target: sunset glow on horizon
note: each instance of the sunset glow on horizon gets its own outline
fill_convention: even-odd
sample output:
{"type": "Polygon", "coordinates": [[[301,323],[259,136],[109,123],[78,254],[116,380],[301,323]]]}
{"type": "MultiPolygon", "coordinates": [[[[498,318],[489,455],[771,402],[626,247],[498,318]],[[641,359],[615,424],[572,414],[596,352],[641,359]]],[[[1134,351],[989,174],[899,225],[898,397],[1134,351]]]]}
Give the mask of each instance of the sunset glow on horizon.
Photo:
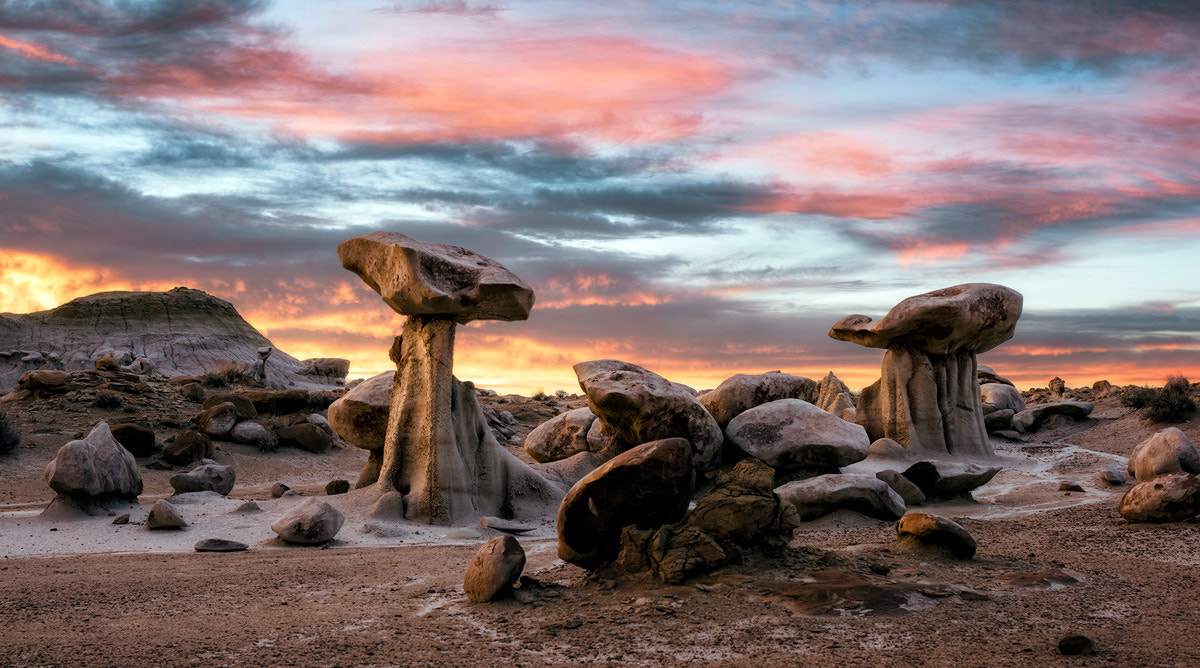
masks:
{"type": "Polygon", "coordinates": [[[614,3],[357,0],[341,3],[282,0],[0,2],[0,312],[37,312],[98,291],[196,288],[232,302],[248,321],[293,357],[348,357],[353,378],[386,370],[388,346],[403,320],[338,263],[338,242],[381,229],[468,248],[501,262],[533,287],[538,300],[527,322],[482,322],[459,328],[455,375],[501,392],[578,391],[571,365],[597,358],[621,358],[702,390],[735,373],[781,370],[818,379],[831,370],[856,390],[878,378],[881,352],[827,338],[829,326],[851,312],[878,318],[904,297],[964,282],[1002,283],[1025,295],[1015,338],[979,359],[1024,389],[1060,375],[1069,384],[1159,384],[1171,373],[1200,379],[1200,11],[1184,3],[1064,2],[962,0],[614,3]]]}

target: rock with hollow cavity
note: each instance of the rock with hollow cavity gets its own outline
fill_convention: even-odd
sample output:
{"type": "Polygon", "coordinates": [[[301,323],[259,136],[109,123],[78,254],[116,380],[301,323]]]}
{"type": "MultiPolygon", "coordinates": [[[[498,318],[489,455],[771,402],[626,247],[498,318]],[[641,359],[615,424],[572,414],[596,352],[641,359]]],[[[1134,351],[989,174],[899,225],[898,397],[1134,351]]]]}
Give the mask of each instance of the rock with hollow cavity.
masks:
{"type": "Polygon", "coordinates": [[[903,472],[903,476],[915,484],[927,498],[937,498],[948,499],[963,495],[985,484],[1001,471],[1001,467],[985,467],[980,465],[957,462],[934,461],[922,461],[914,464],[903,472]]]}
{"type": "Polygon", "coordinates": [[[606,427],[629,446],[667,438],[685,438],[692,444],[695,465],[700,472],[710,470],[719,463],[724,437],[720,427],[692,392],[642,367],[617,360],[600,360],[580,363],[573,366],[580,385],[588,399],[588,407],[606,427]]]}
{"type": "Polygon", "coordinates": [[[750,409],[763,404],[782,399],[800,399],[811,403],[816,399],[817,385],[813,380],[774,371],[756,375],[738,374],[725,380],[713,390],[699,397],[702,404],[714,418],[721,428],[725,428],[734,417],[750,409]]]}
{"type": "Polygon", "coordinates": [[[197,466],[187,473],[179,473],[171,476],[169,482],[176,493],[183,493],[213,491],[223,496],[228,495],[234,487],[236,476],[233,466],[226,466],[209,459],[205,459],[197,466]]]}
{"type": "Polygon", "coordinates": [[[1200,514],[1200,477],[1186,472],[1177,472],[1160,475],[1135,485],[1124,494],[1119,504],[1119,512],[1126,521],[1132,523],[1161,523],[1187,520],[1200,514]]]}
{"type": "Polygon", "coordinates": [[[783,399],[758,406],[739,415],[730,422],[726,429],[729,442],[751,457],[758,459],[782,473],[808,468],[815,469],[830,469],[845,466],[866,459],[871,443],[862,427],[845,421],[807,402],[796,399],[783,399]]]}
{"type": "Polygon", "coordinates": [[[1089,402],[1071,401],[1061,401],[1035,405],[1016,414],[1013,419],[1013,423],[1017,430],[1023,432],[1029,432],[1036,431],[1051,417],[1055,415],[1063,415],[1073,420],[1078,421],[1086,419],[1093,409],[1093,404],[1089,402]]]}
{"type": "Polygon", "coordinates": [[[971,559],[977,551],[977,543],[966,529],[956,522],[944,517],[927,513],[912,512],[902,517],[896,526],[898,541],[902,546],[922,550],[932,549],[945,552],[959,559],[971,559]]]}
{"type": "Polygon", "coordinates": [[[597,417],[588,408],[583,407],[563,413],[544,422],[529,433],[525,440],[524,449],[536,462],[542,463],[558,461],[579,453],[588,451],[588,432],[597,417]]]}
{"type": "Polygon", "coordinates": [[[993,454],[984,424],[978,380],[976,354],[989,351],[1012,337],[1024,301],[1019,293],[999,285],[976,283],[956,286],[911,297],[900,302],[879,322],[862,315],[847,316],[830,328],[830,337],[870,347],[886,348],[879,381],[863,390],[855,417],[864,426],[871,439],[890,437],[914,452],[968,456],[993,454]]]}
{"type": "Polygon", "coordinates": [[[803,480],[790,482],[776,489],[776,494],[786,503],[790,503],[796,510],[802,520],[813,520],[840,509],[846,509],[884,520],[896,520],[904,515],[906,507],[903,499],[884,481],[874,476],[862,474],[827,474],[803,480]]]}
{"type": "Polygon", "coordinates": [[[989,383],[980,386],[981,402],[993,405],[1000,409],[1008,409],[1016,413],[1026,410],[1026,405],[1020,391],[1011,385],[1000,383],[989,383]]]}
{"type": "Polygon", "coordinates": [[[461,324],[480,319],[513,321],[527,319],[534,302],[533,290],[520,279],[494,260],[463,248],[446,244],[418,241],[396,232],[374,232],[353,238],[339,245],[338,252],[343,266],[359,276],[380,295],[385,303],[403,315],[437,316],[450,317],[461,324]]]}
{"type": "Polygon", "coordinates": [[[682,518],[688,506],[695,483],[692,447],[685,439],[672,438],[642,444],[615,457],[579,481],[564,498],[557,514],[558,556],[568,562],[586,568],[595,568],[615,558],[620,548],[620,533],[625,526],[634,525],[641,529],[653,529],[682,518]]]}
{"type": "Polygon", "coordinates": [[[1128,460],[1128,472],[1141,482],[1151,479],[1157,475],[1181,471],[1194,474],[1200,474],[1200,454],[1185,434],[1178,428],[1172,427],[1158,432],[1134,448],[1128,460]]]}
{"type": "Polygon", "coordinates": [[[55,492],[79,502],[90,503],[102,503],[118,501],[135,501],[144,488],[134,456],[114,439],[107,424],[101,420],[84,439],[71,441],[61,447],[45,470],[45,481],[55,492]]]}
{"type": "Polygon", "coordinates": [[[520,576],[526,562],[525,552],[515,538],[509,535],[502,535],[492,539],[478,551],[468,566],[464,579],[464,590],[471,602],[478,603],[490,601],[507,592],[520,576]]]}
{"type": "Polygon", "coordinates": [[[271,529],[283,540],[288,543],[304,545],[312,545],[323,544],[334,538],[344,523],[344,515],[334,507],[316,498],[310,498],[293,507],[271,524],[271,529]]]}
{"type": "Polygon", "coordinates": [[[183,519],[174,505],[165,500],[160,499],[153,504],[146,518],[145,525],[148,530],[171,529],[180,529],[186,527],[187,523],[183,519]]]}

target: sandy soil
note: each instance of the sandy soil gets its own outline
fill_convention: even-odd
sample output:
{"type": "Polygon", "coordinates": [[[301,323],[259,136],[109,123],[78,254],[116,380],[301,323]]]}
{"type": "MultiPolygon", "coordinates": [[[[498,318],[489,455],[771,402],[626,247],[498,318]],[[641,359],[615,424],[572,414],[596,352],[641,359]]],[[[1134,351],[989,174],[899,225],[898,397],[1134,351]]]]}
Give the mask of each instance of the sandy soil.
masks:
{"type": "MultiPolygon", "coordinates": [[[[96,416],[82,413],[74,423],[56,415],[58,439],[40,438],[0,462],[0,555],[0,615],[8,632],[0,636],[0,665],[299,665],[304,666],[637,664],[907,666],[1200,666],[1200,619],[1194,614],[1200,587],[1200,521],[1156,526],[1124,525],[1115,509],[1123,488],[1105,488],[1095,477],[1100,464],[1117,463],[1140,441],[1165,425],[1143,425],[1114,399],[1104,399],[1085,423],[1053,425],[1029,443],[996,443],[1003,472],[976,493],[976,502],[934,503],[929,511],[958,518],[980,543],[976,559],[960,563],[898,550],[893,525],[844,511],[800,527],[784,559],[734,566],[681,586],[664,586],[642,577],[594,578],[556,559],[552,520],[543,519],[532,534],[520,539],[530,559],[516,597],[479,606],[466,603],[461,577],[476,548],[495,532],[481,527],[435,530],[402,525],[368,527],[355,494],[329,498],[349,515],[336,544],[323,549],[279,546],[265,525],[295,499],[265,500],[265,487],[279,479],[314,495],[332,477],[353,478],[365,454],[351,447],[322,455],[285,451],[271,455],[225,443],[218,454],[238,466],[237,498],[260,498],[261,514],[230,513],[241,502],[200,497],[182,505],[194,525],[174,534],[151,533],[134,524],[113,527],[107,517],[73,520],[36,515],[51,495],[39,475],[55,448],[96,416]],[[215,535],[244,539],[252,550],[228,555],[187,552],[194,541],[215,535]],[[1097,655],[1064,658],[1055,644],[1066,633],[1083,633],[1096,640],[1097,655]],[[1080,482],[1086,493],[1056,491],[1061,480],[1080,482]]],[[[147,501],[165,492],[167,472],[145,469],[147,501]]],[[[902,466],[904,462],[868,461],[851,468],[866,470],[902,466]]],[[[533,423],[561,407],[543,404],[526,419],[533,423]]],[[[1200,422],[1180,426],[1200,443],[1200,422]]]]}

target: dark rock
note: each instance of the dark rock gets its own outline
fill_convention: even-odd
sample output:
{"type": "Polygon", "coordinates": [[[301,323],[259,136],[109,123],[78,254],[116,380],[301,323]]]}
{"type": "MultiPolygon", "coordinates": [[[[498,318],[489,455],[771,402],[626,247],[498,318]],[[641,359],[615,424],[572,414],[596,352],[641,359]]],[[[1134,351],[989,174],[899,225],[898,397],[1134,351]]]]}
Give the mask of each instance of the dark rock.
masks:
{"type": "Polygon", "coordinates": [[[259,390],[241,390],[236,393],[249,400],[259,414],[276,415],[282,415],[301,411],[309,406],[309,395],[306,390],[298,389],[277,390],[261,389],[259,390]]]}
{"type": "Polygon", "coordinates": [[[314,453],[324,452],[332,446],[332,438],[317,425],[306,422],[304,423],[282,428],[276,432],[280,440],[280,445],[297,448],[314,453]]]}
{"type": "Polygon", "coordinates": [[[282,483],[276,482],[270,489],[270,494],[272,498],[281,498],[291,488],[282,483]]]}
{"type": "Polygon", "coordinates": [[[129,523],[131,518],[129,513],[124,513],[115,517],[112,522],[113,525],[124,525],[129,523]]]}
{"type": "Polygon", "coordinates": [[[957,462],[940,462],[923,461],[912,465],[903,472],[903,476],[915,484],[927,498],[952,498],[963,495],[987,483],[1000,471],[1001,467],[984,467],[974,464],[968,464],[957,462]]]}
{"type": "Polygon", "coordinates": [[[903,499],[884,481],[874,476],[863,474],[832,474],[788,483],[774,490],[783,501],[792,505],[802,520],[813,520],[839,509],[846,509],[884,520],[896,520],[903,516],[906,508],[903,499]]]}
{"type": "Polygon", "coordinates": [[[244,543],[225,539],[209,538],[197,542],[194,547],[195,551],[200,552],[235,552],[247,550],[249,546],[244,543]]]}
{"type": "Polygon", "coordinates": [[[200,383],[194,382],[189,382],[180,388],[181,395],[186,399],[193,402],[203,402],[206,396],[204,388],[200,383]]]}
{"type": "Polygon", "coordinates": [[[258,419],[258,413],[251,401],[244,396],[232,393],[218,393],[210,396],[202,402],[202,410],[206,411],[226,402],[233,404],[237,421],[250,420],[258,419]]]}
{"type": "Polygon", "coordinates": [[[330,481],[325,487],[325,491],[326,495],[333,495],[344,494],[349,492],[351,486],[348,480],[339,479],[330,481]]]}
{"type": "Polygon", "coordinates": [[[774,470],[760,461],[752,459],[740,461],[728,474],[720,474],[714,488],[700,499],[686,520],[686,524],[697,527],[708,535],[722,542],[746,543],[768,529],[775,521],[780,511],[781,500],[772,490],[774,470]]]}
{"type": "Polygon", "coordinates": [[[1061,415],[1076,421],[1086,419],[1093,409],[1093,404],[1088,402],[1070,401],[1062,401],[1036,405],[1017,413],[1013,418],[1013,424],[1019,431],[1028,432],[1036,431],[1051,417],[1055,415],[1061,415]]]}
{"type": "Polygon", "coordinates": [[[178,529],[186,527],[187,523],[183,519],[176,508],[170,503],[165,500],[158,500],[152,506],[146,519],[146,528],[150,530],[169,529],[178,529]]]}
{"type": "Polygon", "coordinates": [[[1104,484],[1111,486],[1119,486],[1128,483],[1128,477],[1125,472],[1121,471],[1118,467],[1111,465],[1106,465],[1101,467],[1099,477],[1104,484]]]}
{"type": "Polygon", "coordinates": [[[201,461],[200,465],[185,473],[179,473],[170,477],[169,482],[176,493],[187,493],[209,491],[213,491],[223,496],[228,495],[234,487],[236,476],[233,467],[219,464],[215,461],[206,459],[201,461]]]}
{"type": "Polygon", "coordinates": [[[304,545],[316,545],[325,543],[334,538],[344,523],[344,515],[328,503],[315,498],[311,498],[292,507],[270,526],[282,540],[288,543],[304,545]]]}
{"type": "Polygon", "coordinates": [[[997,431],[1009,430],[1012,425],[1012,420],[1016,412],[1011,409],[998,409],[984,415],[984,421],[985,427],[989,433],[997,431]]]}
{"type": "Polygon", "coordinates": [[[155,450],[155,435],[152,429],[139,425],[130,423],[124,423],[111,426],[111,432],[114,438],[127,450],[136,457],[146,457],[152,455],[155,450]]]}
{"type": "Polygon", "coordinates": [[[213,453],[213,445],[211,439],[206,435],[194,430],[187,430],[182,432],[170,443],[166,445],[161,457],[167,462],[174,465],[185,465],[212,457],[213,453]]]}
{"type": "Polygon", "coordinates": [[[727,563],[729,557],[716,540],[695,526],[673,524],[661,527],[651,540],[649,550],[649,562],[656,577],[665,584],[679,584],[694,576],[709,572],[727,563]]]}
{"type": "Polygon", "coordinates": [[[973,557],[977,548],[975,540],[961,525],[947,518],[932,514],[912,512],[905,515],[897,524],[898,540],[902,546],[910,548],[942,550],[959,559],[969,559],[973,557]]]}
{"type": "Polygon", "coordinates": [[[1064,481],[1058,485],[1058,491],[1063,492],[1084,492],[1085,490],[1080,484],[1072,482],[1064,481]]]}
{"type": "Polygon", "coordinates": [[[490,601],[507,592],[519,577],[526,563],[526,555],[518,541],[510,535],[502,535],[492,539],[478,551],[468,566],[464,580],[464,590],[471,602],[476,603],[490,601]]]}
{"type": "Polygon", "coordinates": [[[897,493],[903,500],[906,507],[921,504],[927,499],[924,493],[913,483],[899,472],[892,470],[884,470],[876,473],[876,477],[883,481],[897,493]]]}
{"type": "Polygon", "coordinates": [[[1074,655],[1092,655],[1095,650],[1095,645],[1093,640],[1086,636],[1078,634],[1070,634],[1059,640],[1058,645],[1059,652],[1063,655],[1073,656],[1074,655]]]}

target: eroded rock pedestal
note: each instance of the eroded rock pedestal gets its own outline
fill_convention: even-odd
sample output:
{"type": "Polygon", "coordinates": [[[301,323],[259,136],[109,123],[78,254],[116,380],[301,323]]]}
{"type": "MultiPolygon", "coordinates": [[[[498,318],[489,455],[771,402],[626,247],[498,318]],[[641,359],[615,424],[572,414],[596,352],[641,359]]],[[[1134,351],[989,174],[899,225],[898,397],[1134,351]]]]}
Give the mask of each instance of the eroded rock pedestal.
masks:
{"type": "Polygon", "coordinates": [[[1022,295],[1008,288],[991,284],[978,283],[955,286],[904,299],[878,322],[864,315],[849,315],[832,327],[829,337],[887,350],[883,359],[880,380],[862,391],[855,418],[865,429],[872,440],[889,437],[913,452],[965,456],[992,455],[984,421],[977,377],[977,354],[990,350],[1011,338],[1022,309],[1022,295]]]}
{"type": "Polygon", "coordinates": [[[361,276],[395,311],[409,316],[402,333],[385,439],[379,461],[375,514],[445,525],[477,523],[480,516],[511,517],[542,514],[560,498],[562,493],[501,447],[489,430],[472,386],[452,376],[455,325],[478,319],[526,320],[534,300],[531,288],[497,262],[460,247],[420,242],[398,233],[376,232],[351,239],[338,247],[343,266],[361,276]]]}

